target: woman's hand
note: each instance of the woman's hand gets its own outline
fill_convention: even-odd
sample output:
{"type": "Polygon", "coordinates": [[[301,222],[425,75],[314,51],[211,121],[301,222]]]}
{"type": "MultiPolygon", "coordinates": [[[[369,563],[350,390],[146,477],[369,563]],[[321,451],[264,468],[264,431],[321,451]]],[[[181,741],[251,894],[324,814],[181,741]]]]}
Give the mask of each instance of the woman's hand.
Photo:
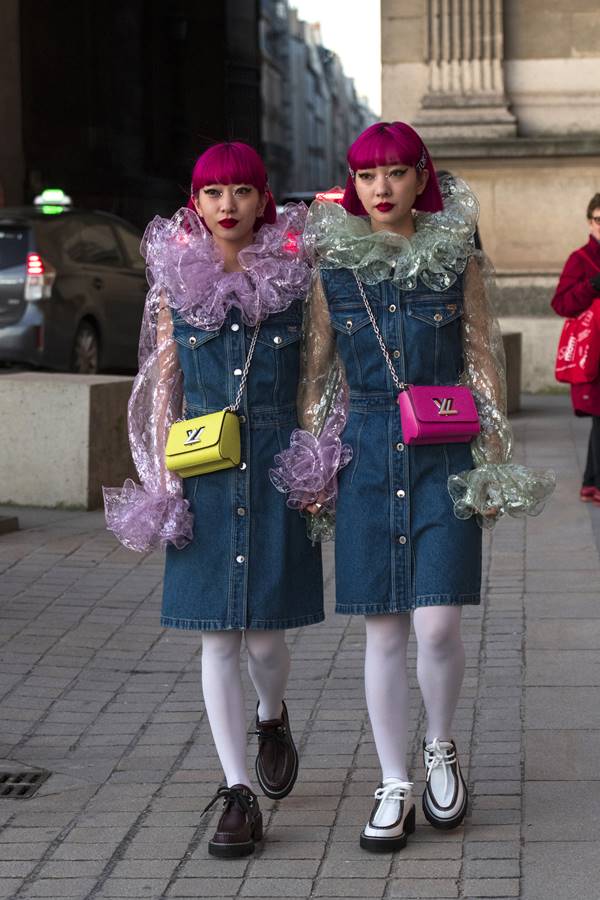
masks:
{"type": "Polygon", "coordinates": [[[321,492],[317,497],[314,502],[304,507],[305,511],[313,515],[317,516],[321,514],[325,508],[325,502],[327,498],[327,495],[321,492]]]}

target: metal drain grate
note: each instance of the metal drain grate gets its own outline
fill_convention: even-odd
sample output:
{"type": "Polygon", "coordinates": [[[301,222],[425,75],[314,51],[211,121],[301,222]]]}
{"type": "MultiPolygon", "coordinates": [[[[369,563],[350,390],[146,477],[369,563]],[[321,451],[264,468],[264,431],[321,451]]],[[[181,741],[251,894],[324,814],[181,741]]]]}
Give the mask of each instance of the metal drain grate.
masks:
{"type": "Polygon", "coordinates": [[[27,799],[34,795],[43,782],[47,780],[51,773],[47,770],[43,769],[29,769],[27,770],[16,770],[10,771],[4,770],[0,770],[0,799],[4,798],[15,799],[27,799]]]}

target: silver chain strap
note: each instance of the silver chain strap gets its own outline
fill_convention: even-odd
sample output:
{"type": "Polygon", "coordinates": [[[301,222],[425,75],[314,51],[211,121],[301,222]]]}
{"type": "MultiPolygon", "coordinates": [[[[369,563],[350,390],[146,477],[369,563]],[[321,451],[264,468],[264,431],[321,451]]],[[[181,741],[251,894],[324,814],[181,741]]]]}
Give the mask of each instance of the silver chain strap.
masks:
{"type": "Polygon", "coordinates": [[[388,367],[397,390],[402,391],[406,389],[406,384],[400,381],[396,372],[373,313],[362,284],[355,271],[354,277],[368,314],[383,355],[388,367]]]}
{"type": "Polygon", "coordinates": [[[245,365],[243,370],[239,387],[234,403],[226,407],[224,411],[230,411],[234,413],[238,410],[240,405],[242,396],[245,388],[248,374],[260,328],[260,323],[258,323],[255,328],[251,342],[245,365]]]}

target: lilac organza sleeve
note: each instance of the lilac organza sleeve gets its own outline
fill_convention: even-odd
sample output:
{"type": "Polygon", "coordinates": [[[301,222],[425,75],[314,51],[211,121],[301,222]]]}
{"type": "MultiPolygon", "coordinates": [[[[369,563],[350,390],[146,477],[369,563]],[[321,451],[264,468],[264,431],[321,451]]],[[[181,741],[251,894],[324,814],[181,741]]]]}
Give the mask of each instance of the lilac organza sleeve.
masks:
{"type": "Polygon", "coordinates": [[[135,379],[128,407],[128,427],[131,451],[141,485],[128,478],[122,488],[104,488],[104,501],[107,526],[127,548],[145,552],[172,542],[179,550],[191,541],[193,520],[188,501],[182,497],[182,479],[167,470],[165,462],[165,447],[169,429],[173,421],[182,414],[182,377],[172,332],[171,314],[156,284],[148,293],[141,330],[139,354],[139,372],[135,379]]]}
{"type": "Polygon", "coordinates": [[[310,538],[324,540],[333,535],[333,516],[337,495],[337,472],[351,461],[352,447],[342,443],[341,437],[346,425],[348,408],[348,390],[343,371],[336,353],[335,340],[326,300],[319,275],[315,271],[305,306],[300,380],[298,395],[298,420],[302,427],[292,433],[289,448],[275,457],[275,467],[270,470],[271,481],[278,490],[288,495],[287,504],[293,508],[302,509],[315,502],[321,503],[323,510],[320,516],[310,516],[308,529],[310,538]]]}

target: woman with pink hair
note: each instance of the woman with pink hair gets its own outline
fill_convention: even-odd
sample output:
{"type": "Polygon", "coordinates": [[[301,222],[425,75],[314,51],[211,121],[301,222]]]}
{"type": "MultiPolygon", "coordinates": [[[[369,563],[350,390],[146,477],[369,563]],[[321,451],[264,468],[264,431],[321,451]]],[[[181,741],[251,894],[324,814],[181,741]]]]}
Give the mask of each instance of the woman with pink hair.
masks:
{"type": "Polygon", "coordinates": [[[166,546],[161,625],[202,633],[202,687],[206,711],[226,782],[206,809],[221,799],[224,807],[208,851],[218,857],[238,857],[251,853],[262,836],[262,817],[246,764],[246,714],[240,671],[240,649],[245,635],[249,674],[258,695],[256,776],[265,795],[279,800],[293,790],[299,763],[284,699],[290,665],[284,630],[321,621],[324,617],[320,549],[309,543],[299,517],[281,504],[269,485],[268,468],[275,453],[286,445],[295,426],[301,328],[301,306],[309,285],[309,269],[301,239],[307,207],[289,204],[278,218],[263,163],[253,147],[238,142],[215,145],[198,158],[193,171],[190,203],[169,220],[157,217],[147,227],[142,244],[150,283],[140,340],[139,368],[129,404],[130,443],[141,486],[128,479],[122,489],[105,488],[106,523],[125,546],[139,552],[166,546]],[[169,430],[174,421],[205,416],[228,409],[237,409],[242,454],[238,465],[183,479],[166,467],[165,450],[169,430]]]}
{"type": "Polygon", "coordinates": [[[481,526],[491,528],[500,515],[538,514],[553,486],[553,473],[537,473],[511,463],[513,434],[507,421],[503,347],[498,325],[490,309],[480,255],[474,241],[479,203],[464,182],[450,176],[439,182],[426,145],[409,125],[396,122],[375,124],[360,135],[348,152],[349,174],[342,204],[319,202],[312,204],[304,236],[317,266],[305,308],[303,367],[298,416],[303,429],[292,434],[291,447],[278,456],[271,478],[277,488],[289,494],[288,505],[307,511],[310,536],[323,539],[332,533],[334,507],[336,523],[336,612],[366,616],[365,686],[367,704],[382,773],[371,815],[360,836],[361,846],[370,851],[401,850],[415,826],[415,808],[407,765],[409,722],[406,652],[412,617],[418,643],[417,676],[428,717],[423,747],[426,781],[422,810],[434,828],[449,829],[463,822],[468,797],[451,728],[466,664],[460,628],[462,606],[481,602],[481,526]],[[456,397],[473,408],[469,424],[479,419],[480,433],[471,443],[456,397]],[[414,419],[404,418],[408,395],[414,396],[414,419]],[[415,436],[414,422],[420,415],[425,435],[415,436]],[[429,392],[432,403],[425,408],[416,403],[429,392]]]}

